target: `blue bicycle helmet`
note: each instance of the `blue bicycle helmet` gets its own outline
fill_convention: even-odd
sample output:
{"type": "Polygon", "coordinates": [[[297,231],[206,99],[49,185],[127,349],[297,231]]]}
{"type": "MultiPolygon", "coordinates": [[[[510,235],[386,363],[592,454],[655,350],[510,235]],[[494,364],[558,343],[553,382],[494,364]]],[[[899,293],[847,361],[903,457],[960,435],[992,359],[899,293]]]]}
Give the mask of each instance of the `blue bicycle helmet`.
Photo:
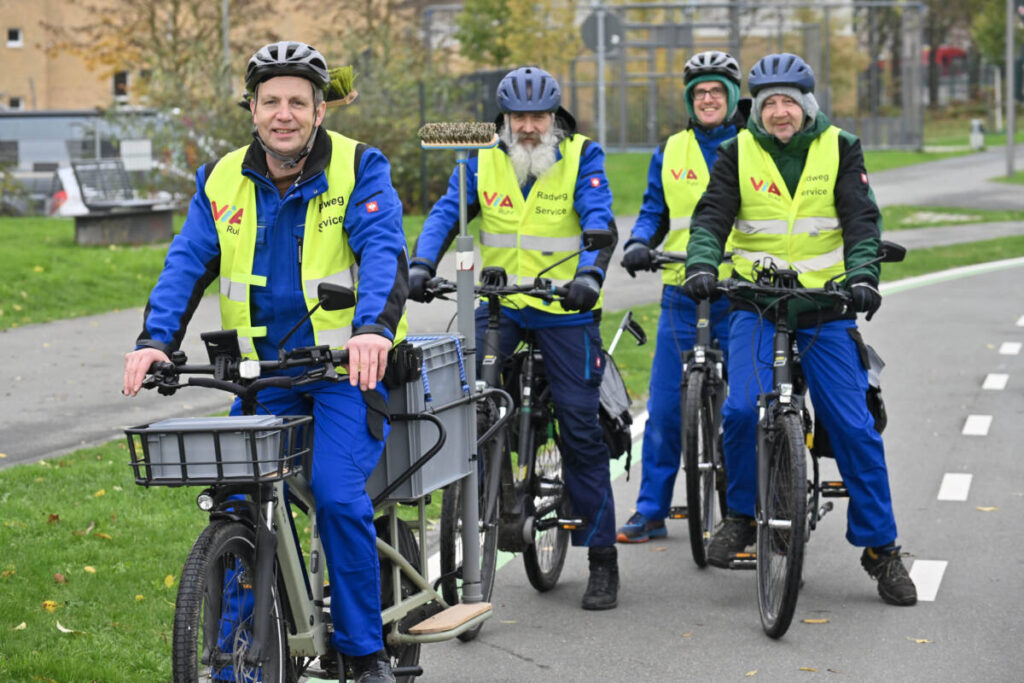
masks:
{"type": "Polygon", "coordinates": [[[756,95],[763,88],[774,86],[787,86],[794,87],[805,93],[813,92],[815,85],[815,80],[813,71],[801,57],[790,53],[769,54],[756,63],[750,71],[748,79],[748,86],[752,95],[756,95]]]}
{"type": "Polygon", "coordinates": [[[497,99],[500,110],[504,113],[515,112],[553,112],[559,108],[561,101],[560,87],[556,79],[546,71],[537,67],[522,67],[509,72],[499,84],[497,90],[497,99]]]}

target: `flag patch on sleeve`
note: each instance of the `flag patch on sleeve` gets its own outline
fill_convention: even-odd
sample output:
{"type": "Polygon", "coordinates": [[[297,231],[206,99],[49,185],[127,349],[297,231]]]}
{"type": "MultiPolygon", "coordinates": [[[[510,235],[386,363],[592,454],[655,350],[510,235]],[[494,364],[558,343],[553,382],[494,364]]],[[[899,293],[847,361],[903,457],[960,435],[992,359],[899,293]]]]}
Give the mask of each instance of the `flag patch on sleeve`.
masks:
{"type": "Polygon", "coordinates": [[[595,188],[600,186],[600,180],[596,177],[592,177],[590,181],[590,184],[595,188]]]}
{"type": "Polygon", "coordinates": [[[371,201],[366,204],[366,213],[373,213],[379,211],[379,204],[375,201],[371,201]]]}

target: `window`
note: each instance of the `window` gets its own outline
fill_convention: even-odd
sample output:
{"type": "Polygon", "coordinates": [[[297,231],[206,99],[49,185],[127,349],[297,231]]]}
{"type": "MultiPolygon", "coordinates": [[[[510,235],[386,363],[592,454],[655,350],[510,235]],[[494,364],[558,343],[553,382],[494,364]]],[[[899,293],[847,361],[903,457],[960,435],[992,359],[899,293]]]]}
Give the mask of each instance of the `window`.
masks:
{"type": "Polygon", "coordinates": [[[23,39],[22,30],[19,28],[7,28],[7,39],[6,43],[7,47],[23,47],[23,39]]]}
{"type": "Polygon", "coordinates": [[[19,110],[23,109],[24,105],[22,97],[10,97],[8,102],[8,106],[10,110],[19,110]]]}
{"type": "Polygon", "coordinates": [[[129,75],[128,71],[119,71],[114,74],[113,79],[113,94],[115,102],[122,103],[127,103],[128,99],[128,83],[129,75]]]}

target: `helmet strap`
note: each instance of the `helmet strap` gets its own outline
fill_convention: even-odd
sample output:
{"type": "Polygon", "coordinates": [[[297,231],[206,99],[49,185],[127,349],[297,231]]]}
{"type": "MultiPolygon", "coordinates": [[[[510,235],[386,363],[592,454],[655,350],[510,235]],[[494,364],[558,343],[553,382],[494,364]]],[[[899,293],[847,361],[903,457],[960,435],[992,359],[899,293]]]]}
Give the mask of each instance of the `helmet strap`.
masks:
{"type": "Polygon", "coordinates": [[[254,126],[253,132],[253,136],[263,150],[270,156],[280,162],[284,169],[291,169],[296,167],[311,151],[317,132],[317,128],[314,128],[303,150],[298,154],[294,156],[289,156],[283,155],[273,150],[266,145],[259,135],[258,132],[254,126]]]}

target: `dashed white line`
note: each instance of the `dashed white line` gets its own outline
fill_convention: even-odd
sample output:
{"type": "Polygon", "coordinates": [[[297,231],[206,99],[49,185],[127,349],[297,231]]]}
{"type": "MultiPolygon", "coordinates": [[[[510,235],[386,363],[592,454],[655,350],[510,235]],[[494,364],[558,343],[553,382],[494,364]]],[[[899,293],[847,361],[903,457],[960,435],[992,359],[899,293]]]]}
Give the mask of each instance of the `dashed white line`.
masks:
{"type": "Polygon", "coordinates": [[[981,436],[986,436],[991,425],[992,419],[992,415],[968,415],[962,431],[962,435],[981,436]]]}
{"type": "Polygon", "coordinates": [[[987,390],[993,390],[1000,391],[1005,389],[1010,375],[1001,373],[989,373],[983,382],[982,389],[987,390]]]}
{"type": "Polygon", "coordinates": [[[1017,355],[1020,353],[1022,346],[1022,342],[1003,342],[998,350],[1001,355],[1017,355]]]}
{"type": "Polygon", "coordinates": [[[973,474],[968,473],[945,473],[937,496],[938,500],[947,501],[966,501],[968,496],[973,474]]]}
{"type": "Polygon", "coordinates": [[[935,600],[947,563],[946,561],[923,560],[915,560],[910,570],[910,576],[916,587],[919,601],[931,602],[935,600]]]}

